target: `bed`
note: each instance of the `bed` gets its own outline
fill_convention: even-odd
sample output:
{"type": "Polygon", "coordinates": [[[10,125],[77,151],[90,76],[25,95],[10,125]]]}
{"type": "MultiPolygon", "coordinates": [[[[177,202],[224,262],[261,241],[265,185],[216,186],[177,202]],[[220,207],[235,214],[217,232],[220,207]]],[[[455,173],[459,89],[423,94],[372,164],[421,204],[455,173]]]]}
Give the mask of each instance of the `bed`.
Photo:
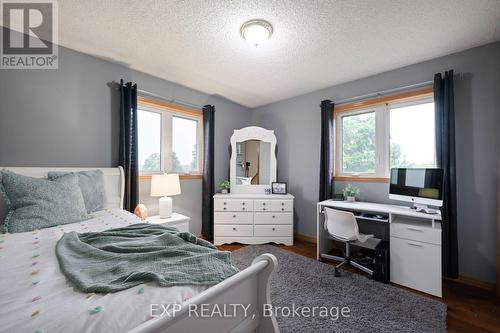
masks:
{"type": "MultiPolygon", "coordinates": [[[[274,256],[267,254],[255,258],[250,267],[213,286],[181,286],[162,288],[149,283],[111,294],[86,294],[76,291],[60,271],[54,249],[57,242],[65,232],[73,231],[80,232],[99,231],[129,225],[139,221],[134,215],[122,210],[123,198],[123,170],[119,168],[99,168],[104,174],[108,209],[94,213],[90,220],[28,232],[0,235],[0,332],[141,332],[279,332],[275,317],[264,315],[264,304],[270,304],[270,277],[277,263],[274,256]],[[237,311],[227,318],[203,316],[201,312],[202,306],[211,309],[234,308],[235,303],[249,306],[247,312],[237,311]],[[152,308],[163,316],[151,316],[152,308]]],[[[45,177],[48,171],[83,171],[97,168],[1,168],[32,177],[45,177]]]]}

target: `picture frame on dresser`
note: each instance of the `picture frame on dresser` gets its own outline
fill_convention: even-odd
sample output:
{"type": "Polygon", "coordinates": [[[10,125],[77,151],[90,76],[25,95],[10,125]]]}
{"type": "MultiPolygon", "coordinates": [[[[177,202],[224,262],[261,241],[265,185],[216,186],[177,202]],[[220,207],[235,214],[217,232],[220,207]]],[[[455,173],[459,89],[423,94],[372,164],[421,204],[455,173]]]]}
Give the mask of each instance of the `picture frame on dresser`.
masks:
{"type": "Polygon", "coordinates": [[[273,182],[271,186],[272,191],[272,195],[273,194],[283,195],[288,193],[287,190],[287,183],[285,182],[273,182]]]}

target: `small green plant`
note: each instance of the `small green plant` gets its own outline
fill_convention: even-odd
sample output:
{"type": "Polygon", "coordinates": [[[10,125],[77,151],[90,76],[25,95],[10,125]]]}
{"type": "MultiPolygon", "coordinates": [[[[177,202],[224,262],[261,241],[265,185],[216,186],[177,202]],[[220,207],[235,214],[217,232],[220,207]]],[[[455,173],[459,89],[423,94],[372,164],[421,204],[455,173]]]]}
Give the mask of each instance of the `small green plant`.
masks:
{"type": "Polygon", "coordinates": [[[353,186],[350,184],[348,184],[344,189],[343,191],[344,197],[355,197],[359,195],[360,193],[360,189],[357,187],[353,186]]]}
{"type": "Polygon", "coordinates": [[[230,182],[228,180],[224,180],[219,183],[219,188],[222,190],[226,190],[226,191],[230,189],[230,182]]]}

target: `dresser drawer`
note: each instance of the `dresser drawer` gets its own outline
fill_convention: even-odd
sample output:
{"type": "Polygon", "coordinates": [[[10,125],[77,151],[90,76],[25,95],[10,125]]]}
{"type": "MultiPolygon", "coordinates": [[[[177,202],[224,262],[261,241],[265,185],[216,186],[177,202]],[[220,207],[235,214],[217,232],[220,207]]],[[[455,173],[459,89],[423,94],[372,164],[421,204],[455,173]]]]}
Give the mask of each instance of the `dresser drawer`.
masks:
{"type": "Polygon", "coordinates": [[[249,236],[253,236],[253,225],[215,225],[215,233],[217,237],[232,236],[238,236],[242,237],[249,236]]]}
{"type": "Polygon", "coordinates": [[[255,200],[254,203],[254,210],[260,212],[289,212],[293,211],[293,201],[291,200],[255,200]]]}
{"type": "Polygon", "coordinates": [[[217,224],[253,224],[253,218],[254,220],[253,213],[251,212],[214,212],[214,223],[217,224]]]}
{"type": "Polygon", "coordinates": [[[403,239],[390,236],[390,276],[391,282],[421,291],[440,297],[442,293],[441,260],[441,247],[438,245],[403,239]]]}
{"type": "Polygon", "coordinates": [[[293,236],[293,226],[291,225],[256,225],[255,224],[254,229],[255,236],[273,237],[274,236],[286,236],[290,237],[293,236]]]}
{"type": "Polygon", "coordinates": [[[431,228],[430,226],[426,226],[415,224],[395,223],[391,223],[390,228],[390,233],[391,237],[395,237],[402,238],[410,240],[418,241],[432,244],[441,245],[441,228],[431,228]]]}
{"type": "Polygon", "coordinates": [[[233,211],[243,211],[241,212],[248,211],[253,211],[253,200],[228,199],[217,199],[215,200],[214,201],[214,210],[223,212],[226,211],[232,212],[233,211]]]}
{"type": "Polygon", "coordinates": [[[254,223],[256,224],[260,224],[264,225],[273,224],[273,225],[278,224],[282,225],[284,224],[288,224],[292,225],[293,223],[293,213],[283,213],[279,212],[269,213],[260,213],[256,212],[254,216],[254,223]]]}

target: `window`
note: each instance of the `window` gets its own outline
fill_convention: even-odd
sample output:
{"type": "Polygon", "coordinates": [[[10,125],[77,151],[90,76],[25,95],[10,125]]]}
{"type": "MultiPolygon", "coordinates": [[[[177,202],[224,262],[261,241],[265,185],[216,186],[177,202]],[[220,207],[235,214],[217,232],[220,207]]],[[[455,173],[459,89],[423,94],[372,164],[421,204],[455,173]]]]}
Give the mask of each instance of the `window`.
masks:
{"type": "Polygon", "coordinates": [[[434,102],[389,108],[390,118],[390,168],[399,168],[415,167],[420,168],[431,167],[435,167],[436,163],[435,136],[435,119],[434,102]]]}
{"type": "Polygon", "coordinates": [[[342,173],[374,173],[376,164],[375,143],[375,112],[366,112],[342,117],[342,173]]]}
{"type": "Polygon", "coordinates": [[[158,173],[179,173],[182,177],[197,176],[202,174],[201,166],[202,138],[202,113],[166,103],[148,100],[141,97],[138,101],[138,149],[139,171],[142,176],[158,173]]]}
{"type": "Polygon", "coordinates": [[[162,171],[162,167],[161,136],[162,115],[158,112],[149,111],[138,109],[138,148],[139,169],[140,171],[153,173],[162,171]]]}
{"type": "Polygon", "coordinates": [[[432,90],[407,98],[406,93],[404,98],[379,97],[378,102],[359,103],[351,106],[340,106],[335,112],[336,130],[335,177],[357,177],[361,180],[365,180],[382,178],[386,180],[389,176],[390,169],[396,167],[436,167],[434,104],[432,97],[432,90]]]}
{"type": "Polygon", "coordinates": [[[198,144],[197,132],[198,122],[197,120],[190,119],[176,116],[172,116],[172,162],[171,171],[178,173],[190,173],[199,171],[198,144]]]}

